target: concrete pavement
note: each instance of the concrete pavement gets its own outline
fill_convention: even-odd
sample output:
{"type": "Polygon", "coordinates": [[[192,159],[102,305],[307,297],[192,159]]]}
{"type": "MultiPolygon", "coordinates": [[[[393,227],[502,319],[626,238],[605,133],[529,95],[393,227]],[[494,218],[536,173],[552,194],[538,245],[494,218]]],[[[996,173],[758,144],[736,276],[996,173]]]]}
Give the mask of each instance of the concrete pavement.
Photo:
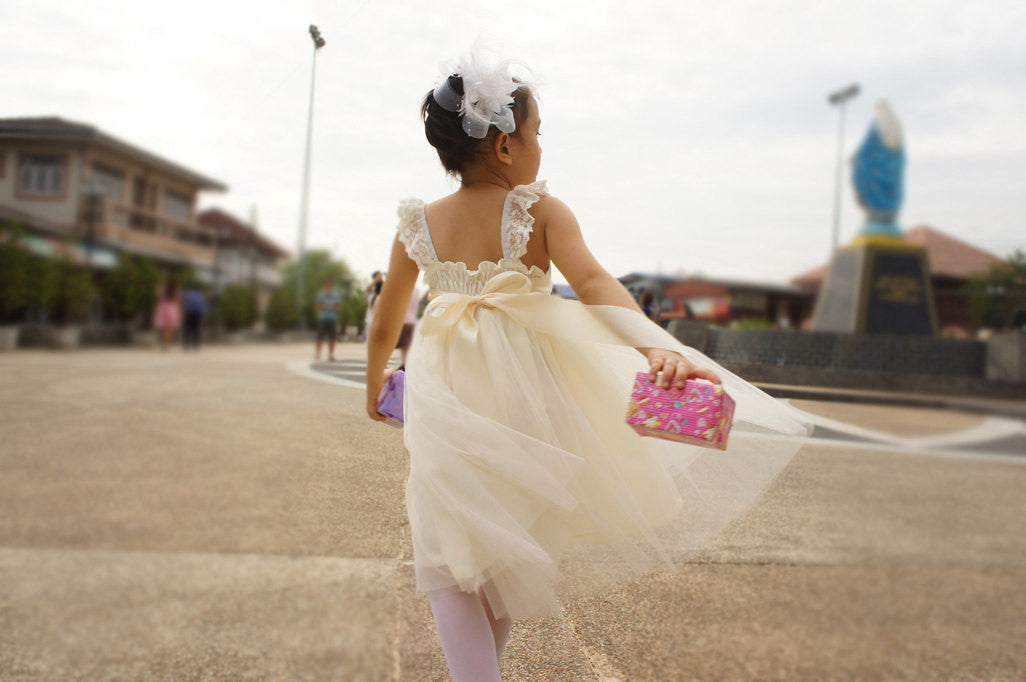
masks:
{"type": "MultiPolygon", "coordinates": [[[[307,345],[210,347],[197,354],[135,350],[17,352],[0,358],[0,680],[446,680],[426,600],[414,592],[403,497],[406,461],[399,433],[363,417],[363,392],[295,373],[286,367],[310,359],[307,345]]],[[[1021,680],[1026,674],[1026,466],[1016,461],[950,458],[813,443],[803,449],[758,504],[679,570],[566,604],[563,617],[517,623],[503,667],[508,680],[931,679],[1021,680]]],[[[810,402],[801,407],[860,426],[907,435],[978,426],[980,415],[880,407],[876,410],[810,402]]],[[[355,360],[363,347],[343,344],[339,355],[355,360]]]]}

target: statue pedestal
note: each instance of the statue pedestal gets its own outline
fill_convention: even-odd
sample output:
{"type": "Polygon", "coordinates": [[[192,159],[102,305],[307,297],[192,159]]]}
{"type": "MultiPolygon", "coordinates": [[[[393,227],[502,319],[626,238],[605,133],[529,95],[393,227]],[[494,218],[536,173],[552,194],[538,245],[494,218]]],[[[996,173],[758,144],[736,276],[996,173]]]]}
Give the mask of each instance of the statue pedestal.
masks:
{"type": "Polygon", "coordinates": [[[900,334],[937,335],[937,325],[935,307],[927,255],[923,248],[893,237],[858,237],[852,244],[838,249],[833,256],[828,272],[818,295],[811,330],[865,334],[900,334]]]}

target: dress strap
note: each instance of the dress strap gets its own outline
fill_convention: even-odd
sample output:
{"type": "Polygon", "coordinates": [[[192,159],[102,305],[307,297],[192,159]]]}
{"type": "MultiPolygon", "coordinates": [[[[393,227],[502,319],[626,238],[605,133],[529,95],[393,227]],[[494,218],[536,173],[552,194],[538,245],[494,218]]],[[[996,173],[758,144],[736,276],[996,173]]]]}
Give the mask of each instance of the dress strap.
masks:
{"type": "Polygon", "coordinates": [[[428,230],[424,214],[424,202],[419,199],[411,198],[402,200],[399,204],[397,212],[399,217],[398,232],[398,238],[404,246],[407,254],[417,265],[420,270],[424,270],[429,266],[438,261],[428,230]]]}
{"type": "Polygon", "coordinates": [[[502,218],[502,239],[503,257],[509,259],[520,260],[526,252],[528,244],[534,223],[534,218],[529,212],[530,207],[548,193],[546,182],[542,180],[526,185],[520,185],[513,188],[506,196],[502,218]]]}

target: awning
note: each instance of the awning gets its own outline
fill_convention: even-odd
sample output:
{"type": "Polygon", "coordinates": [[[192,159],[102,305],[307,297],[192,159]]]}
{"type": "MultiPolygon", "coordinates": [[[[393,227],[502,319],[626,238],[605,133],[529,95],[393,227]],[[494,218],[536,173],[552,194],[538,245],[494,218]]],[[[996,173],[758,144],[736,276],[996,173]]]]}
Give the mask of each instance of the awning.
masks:
{"type": "Polygon", "coordinates": [[[117,264],[118,259],[116,252],[110,249],[100,246],[95,245],[91,246],[81,245],[76,245],[75,249],[81,253],[82,263],[91,265],[91,267],[98,269],[113,269],[117,264]]]}
{"type": "Polygon", "coordinates": [[[29,251],[34,254],[46,258],[60,258],[59,254],[54,248],[50,240],[44,237],[34,236],[23,236],[17,241],[21,244],[29,251]]]}
{"type": "MultiPolygon", "coordinates": [[[[65,260],[77,265],[88,266],[98,269],[109,269],[115,267],[117,263],[117,253],[108,248],[98,245],[87,246],[77,242],[68,242],[58,238],[38,235],[23,235],[18,238],[18,242],[28,251],[43,258],[65,260]]],[[[8,241],[5,234],[3,241],[8,241]]]]}

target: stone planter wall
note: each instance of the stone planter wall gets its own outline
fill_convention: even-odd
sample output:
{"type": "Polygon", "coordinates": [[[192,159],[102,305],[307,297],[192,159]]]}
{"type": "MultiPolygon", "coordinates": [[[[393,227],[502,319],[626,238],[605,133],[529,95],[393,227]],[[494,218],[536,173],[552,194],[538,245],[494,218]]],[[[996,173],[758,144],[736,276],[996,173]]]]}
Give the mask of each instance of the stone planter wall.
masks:
{"type": "Polygon", "coordinates": [[[988,342],[899,335],[859,335],[838,333],[723,329],[692,321],[678,320],[670,323],[667,330],[683,343],[697,349],[750,381],[770,383],[916,392],[964,393],[1026,399],[1026,334],[1015,332],[998,334],[988,342]]]}
{"type": "Polygon", "coordinates": [[[7,351],[14,351],[18,346],[20,334],[20,325],[6,325],[0,327],[0,352],[7,351]]]}

